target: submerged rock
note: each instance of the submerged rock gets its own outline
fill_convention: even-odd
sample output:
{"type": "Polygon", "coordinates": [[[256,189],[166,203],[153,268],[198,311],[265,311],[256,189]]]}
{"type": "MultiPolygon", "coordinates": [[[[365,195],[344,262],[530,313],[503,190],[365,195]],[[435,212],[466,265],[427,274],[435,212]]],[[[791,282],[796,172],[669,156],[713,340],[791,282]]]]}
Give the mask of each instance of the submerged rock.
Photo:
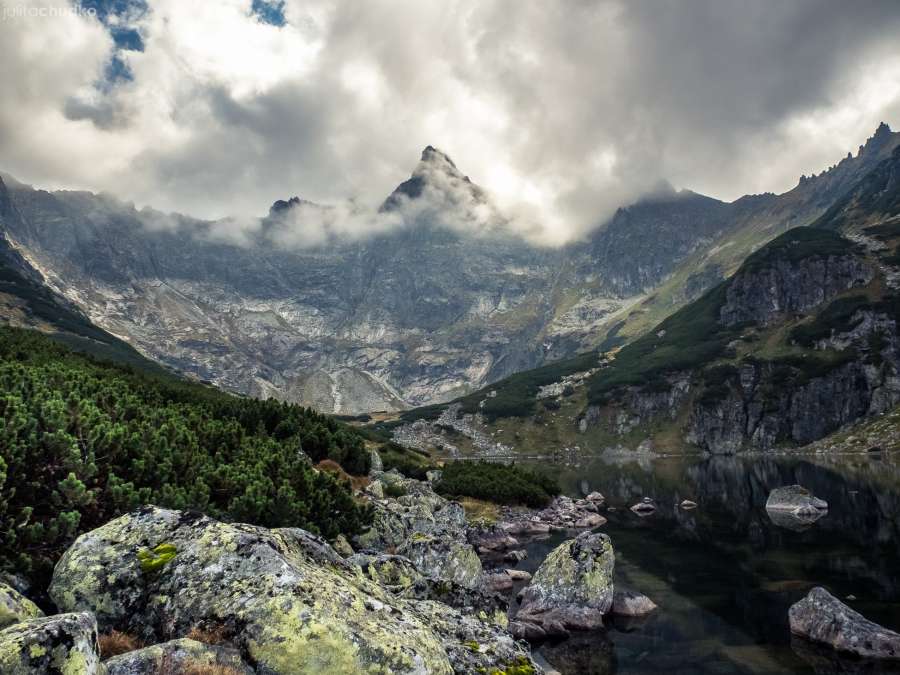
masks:
{"type": "Polygon", "coordinates": [[[868,620],[820,587],[812,589],[804,599],[792,605],[789,611],[789,620],[791,632],[814,642],[826,644],[837,650],[852,653],[865,658],[900,660],[900,635],[868,620]]]}
{"type": "Polygon", "coordinates": [[[636,591],[628,589],[616,589],[613,595],[613,600],[611,609],[611,613],[618,616],[629,617],[640,617],[652,613],[658,606],[646,596],[636,591]]]}
{"type": "Polygon", "coordinates": [[[150,643],[179,638],[195,626],[216,626],[238,648],[244,661],[254,664],[258,673],[343,673],[450,674],[497,668],[529,654],[485,613],[469,616],[440,602],[402,597],[367,578],[359,567],[344,560],[322,539],[300,529],[269,529],[239,524],[225,524],[197,514],[148,507],[119,518],[79,538],[57,564],[50,589],[51,598],[63,609],[94,611],[104,631],[114,629],[133,634],[150,643]],[[161,559],[163,550],[172,557],[160,565],[148,566],[142,561],[161,559]],[[486,647],[476,653],[465,646],[473,640],[486,647]]]}
{"type": "Polygon", "coordinates": [[[36,605],[10,586],[0,581],[0,630],[16,623],[44,616],[42,612],[36,605]]]}
{"type": "Polygon", "coordinates": [[[817,515],[828,509],[828,504],[823,500],[817,498],[807,489],[799,485],[793,485],[776,488],[771,491],[766,504],[767,511],[776,511],[789,512],[795,515],[817,515]]]}
{"type": "Polygon", "coordinates": [[[0,632],[0,672],[4,675],[39,675],[43,674],[82,675],[101,675],[104,671],[100,662],[96,619],[89,613],[82,612],[38,618],[14,624],[0,632]]]}
{"type": "Polygon", "coordinates": [[[200,672],[213,672],[212,667],[217,666],[227,670],[228,675],[252,675],[253,670],[244,663],[237,649],[222,646],[205,644],[191,639],[183,638],[140,649],[113,657],[104,662],[108,675],[147,675],[151,673],[200,672]]]}
{"type": "Polygon", "coordinates": [[[559,634],[559,626],[564,629],[587,630],[599,628],[603,626],[603,615],[609,611],[613,603],[614,551],[609,537],[603,534],[586,532],[554,549],[537,570],[530,583],[521,593],[522,605],[516,617],[517,624],[532,624],[540,627],[549,634],[559,634]]]}
{"type": "Polygon", "coordinates": [[[680,507],[685,510],[691,510],[697,508],[697,503],[691,500],[685,499],[680,503],[680,507]]]}

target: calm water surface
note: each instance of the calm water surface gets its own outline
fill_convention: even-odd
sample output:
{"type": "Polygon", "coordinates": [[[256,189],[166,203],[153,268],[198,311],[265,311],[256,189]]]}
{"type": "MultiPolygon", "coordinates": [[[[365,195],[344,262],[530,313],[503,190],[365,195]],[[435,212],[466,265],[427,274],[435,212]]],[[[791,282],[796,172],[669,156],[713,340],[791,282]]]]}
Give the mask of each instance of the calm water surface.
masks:
{"type": "MultiPolygon", "coordinates": [[[[640,461],[586,460],[577,466],[555,469],[566,492],[576,497],[598,489],[615,509],[604,513],[610,522],[599,530],[611,535],[616,554],[616,581],[649,595],[660,607],[648,620],[613,623],[605,633],[577,634],[570,640],[540,646],[537,654],[564,675],[627,674],[900,673],[900,666],[886,667],[839,657],[789,636],[787,609],[814,585],[824,586],[849,604],[872,620],[900,631],[900,451],[878,455],[725,458],[677,457],[640,461]],[[830,503],[829,513],[805,531],[795,531],[772,523],[763,506],[772,487],[800,483],[830,503]],[[655,514],[641,519],[627,508],[644,496],[655,499],[659,508],[655,514]],[[698,502],[699,508],[686,512],[677,506],[684,498],[698,502]]],[[[529,558],[517,566],[532,572],[565,535],[555,535],[528,545],[529,558]]]]}

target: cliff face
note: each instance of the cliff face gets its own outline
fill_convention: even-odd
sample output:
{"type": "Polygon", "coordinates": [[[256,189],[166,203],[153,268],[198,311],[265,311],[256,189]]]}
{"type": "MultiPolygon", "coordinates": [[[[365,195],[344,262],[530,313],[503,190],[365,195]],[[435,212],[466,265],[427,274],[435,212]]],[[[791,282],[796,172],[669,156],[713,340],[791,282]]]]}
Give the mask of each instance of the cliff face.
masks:
{"type": "Polygon", "coordinates": [[[728,286],[725,305],[720,309],[721,323],[727,327],[748,322],[767,326],[788,314],[804,314],[848,289],[868,283],[874,274],[872,268],[855,256],[838,254],[807,259],[797,262],[786,259],[778,260],[758,270],[739,275],[728,286]]]}

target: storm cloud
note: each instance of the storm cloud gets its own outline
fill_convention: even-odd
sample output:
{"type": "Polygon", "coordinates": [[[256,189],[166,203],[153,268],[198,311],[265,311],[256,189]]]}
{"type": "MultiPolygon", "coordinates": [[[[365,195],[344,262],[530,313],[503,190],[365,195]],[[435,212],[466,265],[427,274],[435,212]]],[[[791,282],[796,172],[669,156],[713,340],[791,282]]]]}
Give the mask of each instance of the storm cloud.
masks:
{"type": "Polygon", "coordinates": [[[106,191],[139,204],[211,219],[229,216],[240,222],[265,214],[273,200],[297,194],[313,202],[336,205],[317,220],[331,234],[389,227],[393,220],[357,216],[367,208],[371,211],[412,171],[424,146],[437,145],[475,182],[487,189],[514,225],[536,240],[557,244],[575,238],[663,180],[726,200],[747,193],[790,190],[801,174],[820,171],[863,142],[881,120],[900,124],[900,6],[897,2],[808,0],[747,2],[728,0],[540,2],[536,0],[336,1],[167,0],[93,5],[100,10],[33,16],[21,8],[72,6],[60,0],[0,0],[0,72],[5,86],[0,106],[0,169],[38,186],[106,191]]]}

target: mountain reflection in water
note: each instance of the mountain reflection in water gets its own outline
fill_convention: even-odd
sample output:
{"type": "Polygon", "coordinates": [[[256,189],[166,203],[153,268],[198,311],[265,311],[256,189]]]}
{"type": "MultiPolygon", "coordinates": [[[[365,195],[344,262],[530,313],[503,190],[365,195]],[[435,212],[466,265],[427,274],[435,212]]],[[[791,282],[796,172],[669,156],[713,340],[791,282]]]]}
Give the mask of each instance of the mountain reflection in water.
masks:
{"type": "MultiPolygon", "coordinates": [[[[616,581],[647,594],[660,608],[644,621],[613,621],[605,633],[576,634],[569,640],[541,645],[537,654],[564,675],[631,674],[859,673],[900,673],[900,664],[876,664],[845,657],[790,636],[787,620],[788,608],[815,585],[825,586],[853,608],[886,627],[900,631],[900,452],[871,455],[707,457],[687,456],[621,461],[600,458],[583,460],[579,465],[555,469],[566,493],[577,497],[596,489],[607,497],[609,523],[600,529],[611,536],[617,555],[616,581]],[[772,522],[764,507],[771,488],[798,483],[829,503],[829,512],[813,523],[772,522]],[[653,497],[658,508],[652,516],[639,518],[627,508],[643,497],[653,497]],[[698,502],[698,508],[688,511],[677,506],[684,498],[698,502]]],[[[528,545],[529,557],[517,566],[532,572],[565,535],[557,534],[528,545]]]]}

